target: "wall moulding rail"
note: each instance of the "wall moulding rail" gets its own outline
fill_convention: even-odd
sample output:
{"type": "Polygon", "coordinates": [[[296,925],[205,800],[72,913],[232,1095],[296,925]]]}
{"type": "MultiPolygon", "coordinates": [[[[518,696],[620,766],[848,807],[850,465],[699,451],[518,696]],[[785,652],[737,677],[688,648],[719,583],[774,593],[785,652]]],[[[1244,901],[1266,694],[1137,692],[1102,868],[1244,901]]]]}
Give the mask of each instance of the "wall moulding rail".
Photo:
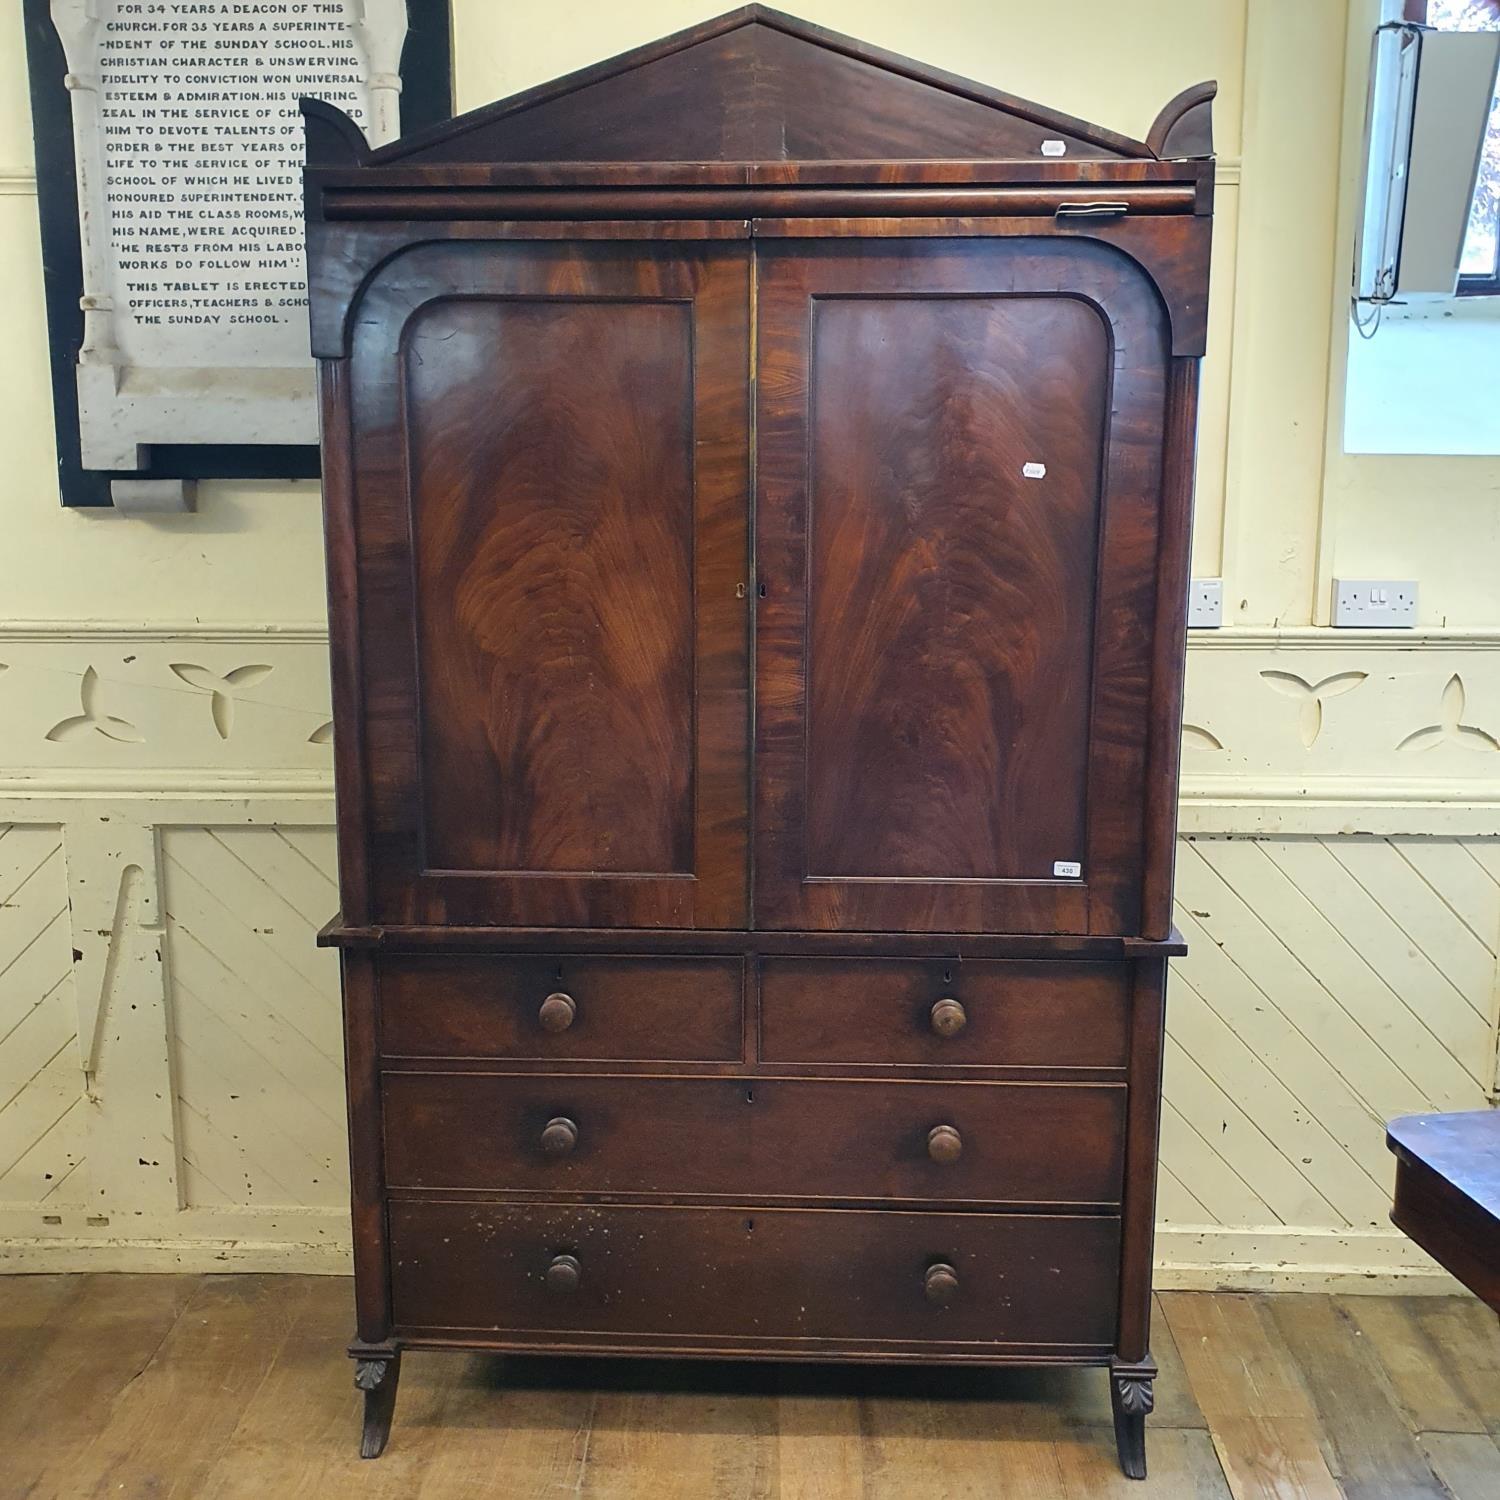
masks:
{"type": "Polygon", "coordinates": [[[233,642],[271,639],[320,643],[326,647],[328,635],[325,621],[256,622],[206,621],[189,619],[103,620],[32,619],[0,621],[0,641],[66,641],[79,639],[172,641],[182,639],[233,642]]]}

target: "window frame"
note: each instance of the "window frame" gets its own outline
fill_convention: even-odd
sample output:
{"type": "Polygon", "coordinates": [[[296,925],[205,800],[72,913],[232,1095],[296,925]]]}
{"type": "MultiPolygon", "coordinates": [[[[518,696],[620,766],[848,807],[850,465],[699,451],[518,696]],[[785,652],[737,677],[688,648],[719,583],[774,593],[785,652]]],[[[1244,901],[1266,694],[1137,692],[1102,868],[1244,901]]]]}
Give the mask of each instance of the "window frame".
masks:
{"type": "MultiPolygon", "coordinates": [[[[1500,251],[1497,252],[1494,268],[1490,274],[1460,274],[1455,294],[1460,297],[1489,296],[1500,296],[1500,251]]],[[[1408,22],[1423,25],[1428,25],[1429,0],[1403,0],[1403,19],[1408,22]]],[[[1483,0],[1488,5],[1500,18],[1500,0],[1483,0]]]]}

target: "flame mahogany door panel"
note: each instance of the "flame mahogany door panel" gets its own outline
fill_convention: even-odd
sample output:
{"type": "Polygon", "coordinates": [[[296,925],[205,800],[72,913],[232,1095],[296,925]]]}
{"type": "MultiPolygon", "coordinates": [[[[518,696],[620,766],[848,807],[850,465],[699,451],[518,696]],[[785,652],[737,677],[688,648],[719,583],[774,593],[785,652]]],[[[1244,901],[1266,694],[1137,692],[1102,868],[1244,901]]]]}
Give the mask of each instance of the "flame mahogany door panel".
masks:
{"type": "Polygon", "coordinates": [[[1151,634],[1169,340],[1168,315],[1146,274],[1122,253],[1097,242],[1047,235],[996,241],[762,242],[758,252],[756,925],[787,929],[1130,933],[1139,923],[1151,634]]]}
{"type": "Polygon", "coordinates": [[[352,393],[374,919],[381,922],[540,926],[736,927],[747,922],[749,262],[745,246],[422,244],[398,256],[378,274],[353,313],[352,393]]]}

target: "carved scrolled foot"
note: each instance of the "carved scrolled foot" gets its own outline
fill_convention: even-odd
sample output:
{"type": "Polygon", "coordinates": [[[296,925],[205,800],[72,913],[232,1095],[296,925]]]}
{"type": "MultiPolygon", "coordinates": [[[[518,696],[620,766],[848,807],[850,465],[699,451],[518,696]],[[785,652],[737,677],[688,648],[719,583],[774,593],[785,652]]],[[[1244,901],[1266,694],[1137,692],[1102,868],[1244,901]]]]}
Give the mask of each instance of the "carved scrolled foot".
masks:
{"type": "Polygon", "coordinates": [[[1126,1364],[1115,1361],[1110,1368],[1111,1394],[1118,1455],[1123,1474],[1130,1479],[1145,1479],[1147,1472],[1145,1442],[1145,1422],[1154,1405],[1153,1381],[1157,1372],[1154,1364],[1148,1360],[1140,1363],[1126,1364]]]}
{"type": "Polygon", "coordinates": [[[363,1425],[360,1452],[361,1459],[378,1458],[384,1450],[389,1436],[399,1378],[400,1352],[393,1352],[356,1356],[354,1383],[364,1394],[363,1425]]]}

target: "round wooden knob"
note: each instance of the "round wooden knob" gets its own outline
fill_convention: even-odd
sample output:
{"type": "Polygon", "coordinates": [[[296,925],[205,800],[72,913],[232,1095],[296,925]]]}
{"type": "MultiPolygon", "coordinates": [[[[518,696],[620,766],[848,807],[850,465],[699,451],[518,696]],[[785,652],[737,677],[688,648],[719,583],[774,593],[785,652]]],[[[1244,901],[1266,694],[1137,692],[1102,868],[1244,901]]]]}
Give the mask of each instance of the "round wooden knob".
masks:
{"type": "Polygon", "coordinates": [[[924,1279],[924,1289],[927,1300],[935,1305],[945,1305],[953,1299],[959,1288],[958,1274],[952,1265],[944,1262],[939,1262],[928,1267],[924,1279]]]}
{"type": "Polygon", "coordinates": [[[581,1268],[578,1259],[570,1254],[559,1254],[553,1257],[545,1272],[545,1284],[549,1292],[560,1295],[569,1294],[577,1290],[581,1277],[581,1268]]]}
{"type": "Polygon", "coordinates": [[[953,1125],[942,1124],[933,1127],[928,1133],[927,1146],[929,1156],[934,1162],[945,1165],[956,1163],[962,1155],[963,1145],[961,1134],[953,1125]]]}
{"type": "Polygon", "coordinates": [[[541,1134],[540,1141],[543,1151],[550,1156],[564,1156],[570,1154],[576,1146],[579,1135],[578,1127],[574,1121],[566,1117],[555,1117],[547,1122],[541,1134]]]}
{"type": "Polygon", "coordinates": [[[549,1032],[558,1033],[568,1029],[574,1022],[577,1012],[576,1001],[569,995],[560,991],[549,994],[540,1005],[538,1013],[538,1020],[543,1029],[549,1032]]]}
{"type": "Polygon", "coordinates": [[[956,998],[944,997],[933,1003],[930,1013],[930,1025],[933,1032],[942,1037],[951,1037],[963,1029],[967,1023],[967,1015],[964,1007],[956,998]]]}

